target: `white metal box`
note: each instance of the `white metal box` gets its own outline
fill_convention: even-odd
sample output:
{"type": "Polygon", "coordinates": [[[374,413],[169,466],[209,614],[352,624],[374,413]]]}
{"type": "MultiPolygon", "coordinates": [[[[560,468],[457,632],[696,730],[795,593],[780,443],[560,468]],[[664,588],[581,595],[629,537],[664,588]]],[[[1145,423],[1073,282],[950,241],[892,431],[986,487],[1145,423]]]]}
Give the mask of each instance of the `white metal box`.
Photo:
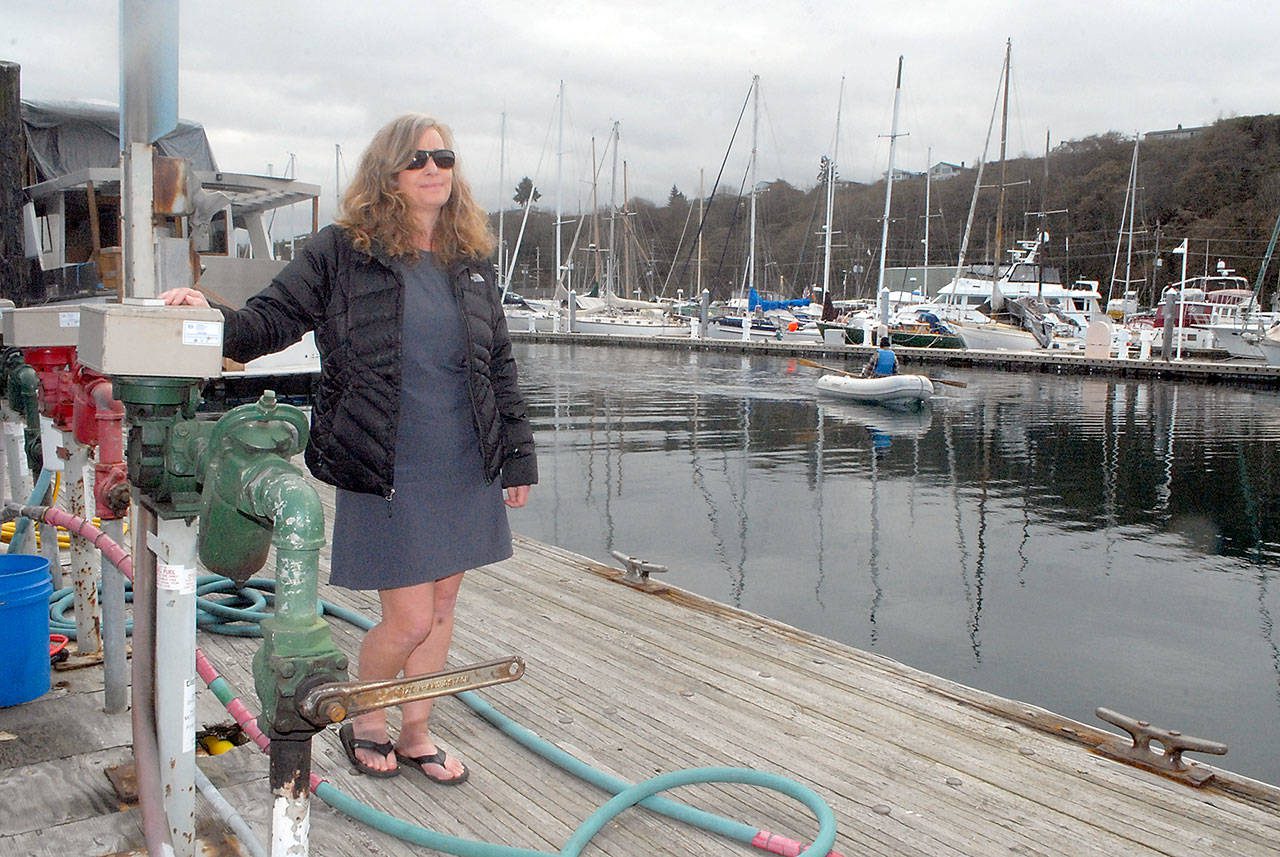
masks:
{"type": "Polygon", "coordinates": [[[83,306],[78,347],[78,359],[81,364],[104,375],[123,376],[196,378],[220,377],[222,365],[223,316],[220,311],[210,308],[185,306],[177,307],[112,304],[83,306]]]}
{"type": "Polygon", "coordinates": [[[83,304],[56,304],[5,311],[0,318],[0,325],[3,331],[3,341],[6,346],[21,347],[45,347],[76,346],[78,342],[80,315],[83,304]]]}

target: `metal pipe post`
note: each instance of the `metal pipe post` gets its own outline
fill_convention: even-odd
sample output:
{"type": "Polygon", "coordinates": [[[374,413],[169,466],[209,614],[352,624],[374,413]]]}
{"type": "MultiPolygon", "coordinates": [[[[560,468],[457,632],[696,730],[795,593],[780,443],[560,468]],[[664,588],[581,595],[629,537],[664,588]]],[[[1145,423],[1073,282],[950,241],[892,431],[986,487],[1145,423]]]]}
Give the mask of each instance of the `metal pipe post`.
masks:
{"type": "MultiPolygon", "coordinates": [[[[77,639],[76,646],[80,654],[98,653],[102,651],[101,618],[98,597],[98,573],[95,567],[95,549],[83,536],[73,533],[70,537],[71,577],[73,583],[77,639]]],[[[64,489],[67,499],[67,509],[73,515],[89,521],[93,516],[88,510],[85,495],[85,475],[89,449],[77,441],[71,432],[63,431],[61,444],[69,453],[64,472],[64,489]]]]}
{"type": "MultiPolygon", "coordinates": [[[[124,574],[103,554],[101,562],[102,576],[101,600],[103,623],[104,674],[105,694],[104,711],[109,714],[120,713],[128,709],[129,684],[126,633],[124,574]]],[[[123,544],[123,519],[103,519],[101,529],[106,537],[117,544],[123,544]]]]}
{"type": "Polygon", "coordinates": [[[273,735],[271,743],[269,777],[273,800],[270,828],[271,832],[270,857],[307,857],[309,845],[309,776],[311,768],[311,743],[310,736],[303,740],[293,740],[273,735]]]}
{"type": "Polygon", "coordinates": [[[6,407],[3,411],[4,422],[3,426],[5,453],[10,493],[15,502],[26,502],[33,488],[33,477],[30,471],[25,450],[25,424],[21,415],[6,407]]]}
{"type": "Polygon", "coordinates": [[[155,532],[146,535],[147,547],[156,557],[156,630],[155,637],[157,654],[155,672],[155,708],[162,783],[165,797],[165,808],[176,857],[194,857],[195,842],[194,823],[195,713],[196,576],[197,536],[194,520],[157,518],[155,532]]]}

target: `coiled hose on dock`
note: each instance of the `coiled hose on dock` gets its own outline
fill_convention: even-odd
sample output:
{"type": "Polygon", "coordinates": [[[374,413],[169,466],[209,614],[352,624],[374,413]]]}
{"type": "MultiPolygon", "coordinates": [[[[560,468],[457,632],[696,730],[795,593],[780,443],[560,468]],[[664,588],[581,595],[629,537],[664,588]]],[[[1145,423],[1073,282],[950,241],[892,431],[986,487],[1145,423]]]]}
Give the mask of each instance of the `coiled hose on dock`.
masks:
{"type": "MultiPolygon", "coordinates": [[[[673,772],[632,784],[591,767],[511,719],[470,691],[455,695],[462,703],[516,742],[572,774],[614,795],[576,829],[559,853],[563,857],[575,857],[610,820],[636,804],[666,816],[774,854],[790,857],[841,857],[832,848],[835,838],[835,813],[813,789],[777,774],[733,767],[706,767],[673,772]],[[798,801],[812,812],[820,828],[809,845],[656,795],[683,785],[712,782],[743,783],[777,791],[798,801]]],[[[545,857],[546,852],[463,839],[396,818],[354,798],[314,773],[311,778],[311,791],[332,807],[372,827],[408,842],[464,857],[545,857]]],[[[259,637],[259,624],[274,596],[275,581],[255,577],[238,589],[230,579],[217,576],[204,576],[197,583],[197,624],[208,632],[259,637]]],[[[270,742],[238,694],[197,647],[197,672],[252,740],[266,753],[270,742]]],[[[68,528],[115,555],[113,562],[132,580],[132,560],[94,525],[57,508],[26,507],[21,514],[68,528]]],[[[319,612],[368,631],[376,623],[356,612],[322,600],[316,605],[319,612]]],[[[66,625],[66,589],[51,595],[60,625],[66,625]]]]}

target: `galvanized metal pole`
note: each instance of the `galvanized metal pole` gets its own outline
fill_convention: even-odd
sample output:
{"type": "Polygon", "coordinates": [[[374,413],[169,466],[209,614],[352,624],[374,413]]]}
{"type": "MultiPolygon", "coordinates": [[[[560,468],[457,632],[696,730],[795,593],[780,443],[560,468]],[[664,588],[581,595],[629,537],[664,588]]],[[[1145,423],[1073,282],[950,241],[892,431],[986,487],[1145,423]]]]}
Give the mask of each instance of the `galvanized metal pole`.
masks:
{"type": "Polygon", "coordinates": [[[193,520],[157,518],[155,532],[147,535],[147,548],[156,556],[156,661],[155,668],[157,737],[166,810],[175,853],[179,857],[193,857],[195,850],[194,812],[195,724],[195,682],[197,531],[193,520]]]}
{"type": "MultiPolygon", "coordinates": [[[[124,612],[124,574],[103,555],[102,559],[102,591],[104,674],[104,711],[110,714],[123,712],[127,709],[129,701],[128,674],[128,662],[126,648],[126,622],[124,612]]],[[[103,519],[101,528],[106,537],[117,544],[124,544],[123,519],[103,519]]]]}
{"type": "MultiPolygon", "coordinates": [[[[124,289],[125,298],[153,298],[158,292],[153,214],[152,144],[177,126],[178,76],[178,3],[174,0],[121,0],[119,8],[121,85],[120,138],[122,146],[122,193],[124,289]]],[[[155,680],[156,739],[159,749],[160,780],[174,857],[194,857],[195,633],[195,531],[183,521],[157,521],[157,533],[139,534],[146,542],[138,546],[156,553],[155,680]]]]}
{"type": "Polygon", "coordinates": [[[899,56],[892,114],[888,164],[886,175],[886,189],[882,223],[882,233],[877,284],[877,294],[881,302],[880,317],[881,324],[887,326],[888,322],[888,301],[882,297],[885,290],[884,277],[886,264],[892,193],[895,164],[896,140],[899,135],[898,126],[902,80],[903,57],[899,56]]]}
{"type": "Polygon", "coordinates": [[[748,304],[743,309],[742,317],[741,340],[745,342],[750,339],[751,315],[749,308],[749,296],[755,285],[756,228],[757,224],[757,175],[759,107],[759,75],[754,75],[752,83],[753,95],[753,119],[752,142],[750,165],[750,180],[751,184],[750,203],[749,249],[746,274],[748,304]]]}
{"type": "Polygon", "coordinates": [[[842,76],[840,85],[832,156],[827,162],[825,179],[827,184],[826,197],[824,239],[823,286],[824,301],[829,293],[831,285],[830,270],[831,266],[832,234],[834,203],[834,192],[837,170],[841,118],[845,78],[842,76]]]}
{"type": "MultiPolygon", "coordinates": [[[[101,620],[97,582],[98,578],[94,547],[82,536],[73,533],[69,535],[70,545],[71,577],[74,590],[76,633],[76,649],[81,654],[94,654],[102,651],[101,620]]],[[[88,447],[79,443],[71,432],[63,431],[61,444],[69,452],[64,471],[64,489],[66,493],[68,512],[87,521],[93,517],[87,510],[84,479],[89,453],[88,447]]]]}

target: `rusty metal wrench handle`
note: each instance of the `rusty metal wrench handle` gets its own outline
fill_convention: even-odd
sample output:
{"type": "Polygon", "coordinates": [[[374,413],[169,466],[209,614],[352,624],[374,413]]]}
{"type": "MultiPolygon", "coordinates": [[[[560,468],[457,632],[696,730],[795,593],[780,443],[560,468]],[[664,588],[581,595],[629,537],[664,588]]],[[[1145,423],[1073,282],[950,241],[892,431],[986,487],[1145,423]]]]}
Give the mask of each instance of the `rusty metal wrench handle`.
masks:
{"type": "Polygon", "coordinates": [[[336,723],[360,714],[413,701],[443,696],[517,680],[525,673],[525,663],[521,657],[513,656],[427,675],[370,682],[338,682],[323,684],[309,690],[298,703],[298,710],[303,717],[314,723],[336,723]]]}

